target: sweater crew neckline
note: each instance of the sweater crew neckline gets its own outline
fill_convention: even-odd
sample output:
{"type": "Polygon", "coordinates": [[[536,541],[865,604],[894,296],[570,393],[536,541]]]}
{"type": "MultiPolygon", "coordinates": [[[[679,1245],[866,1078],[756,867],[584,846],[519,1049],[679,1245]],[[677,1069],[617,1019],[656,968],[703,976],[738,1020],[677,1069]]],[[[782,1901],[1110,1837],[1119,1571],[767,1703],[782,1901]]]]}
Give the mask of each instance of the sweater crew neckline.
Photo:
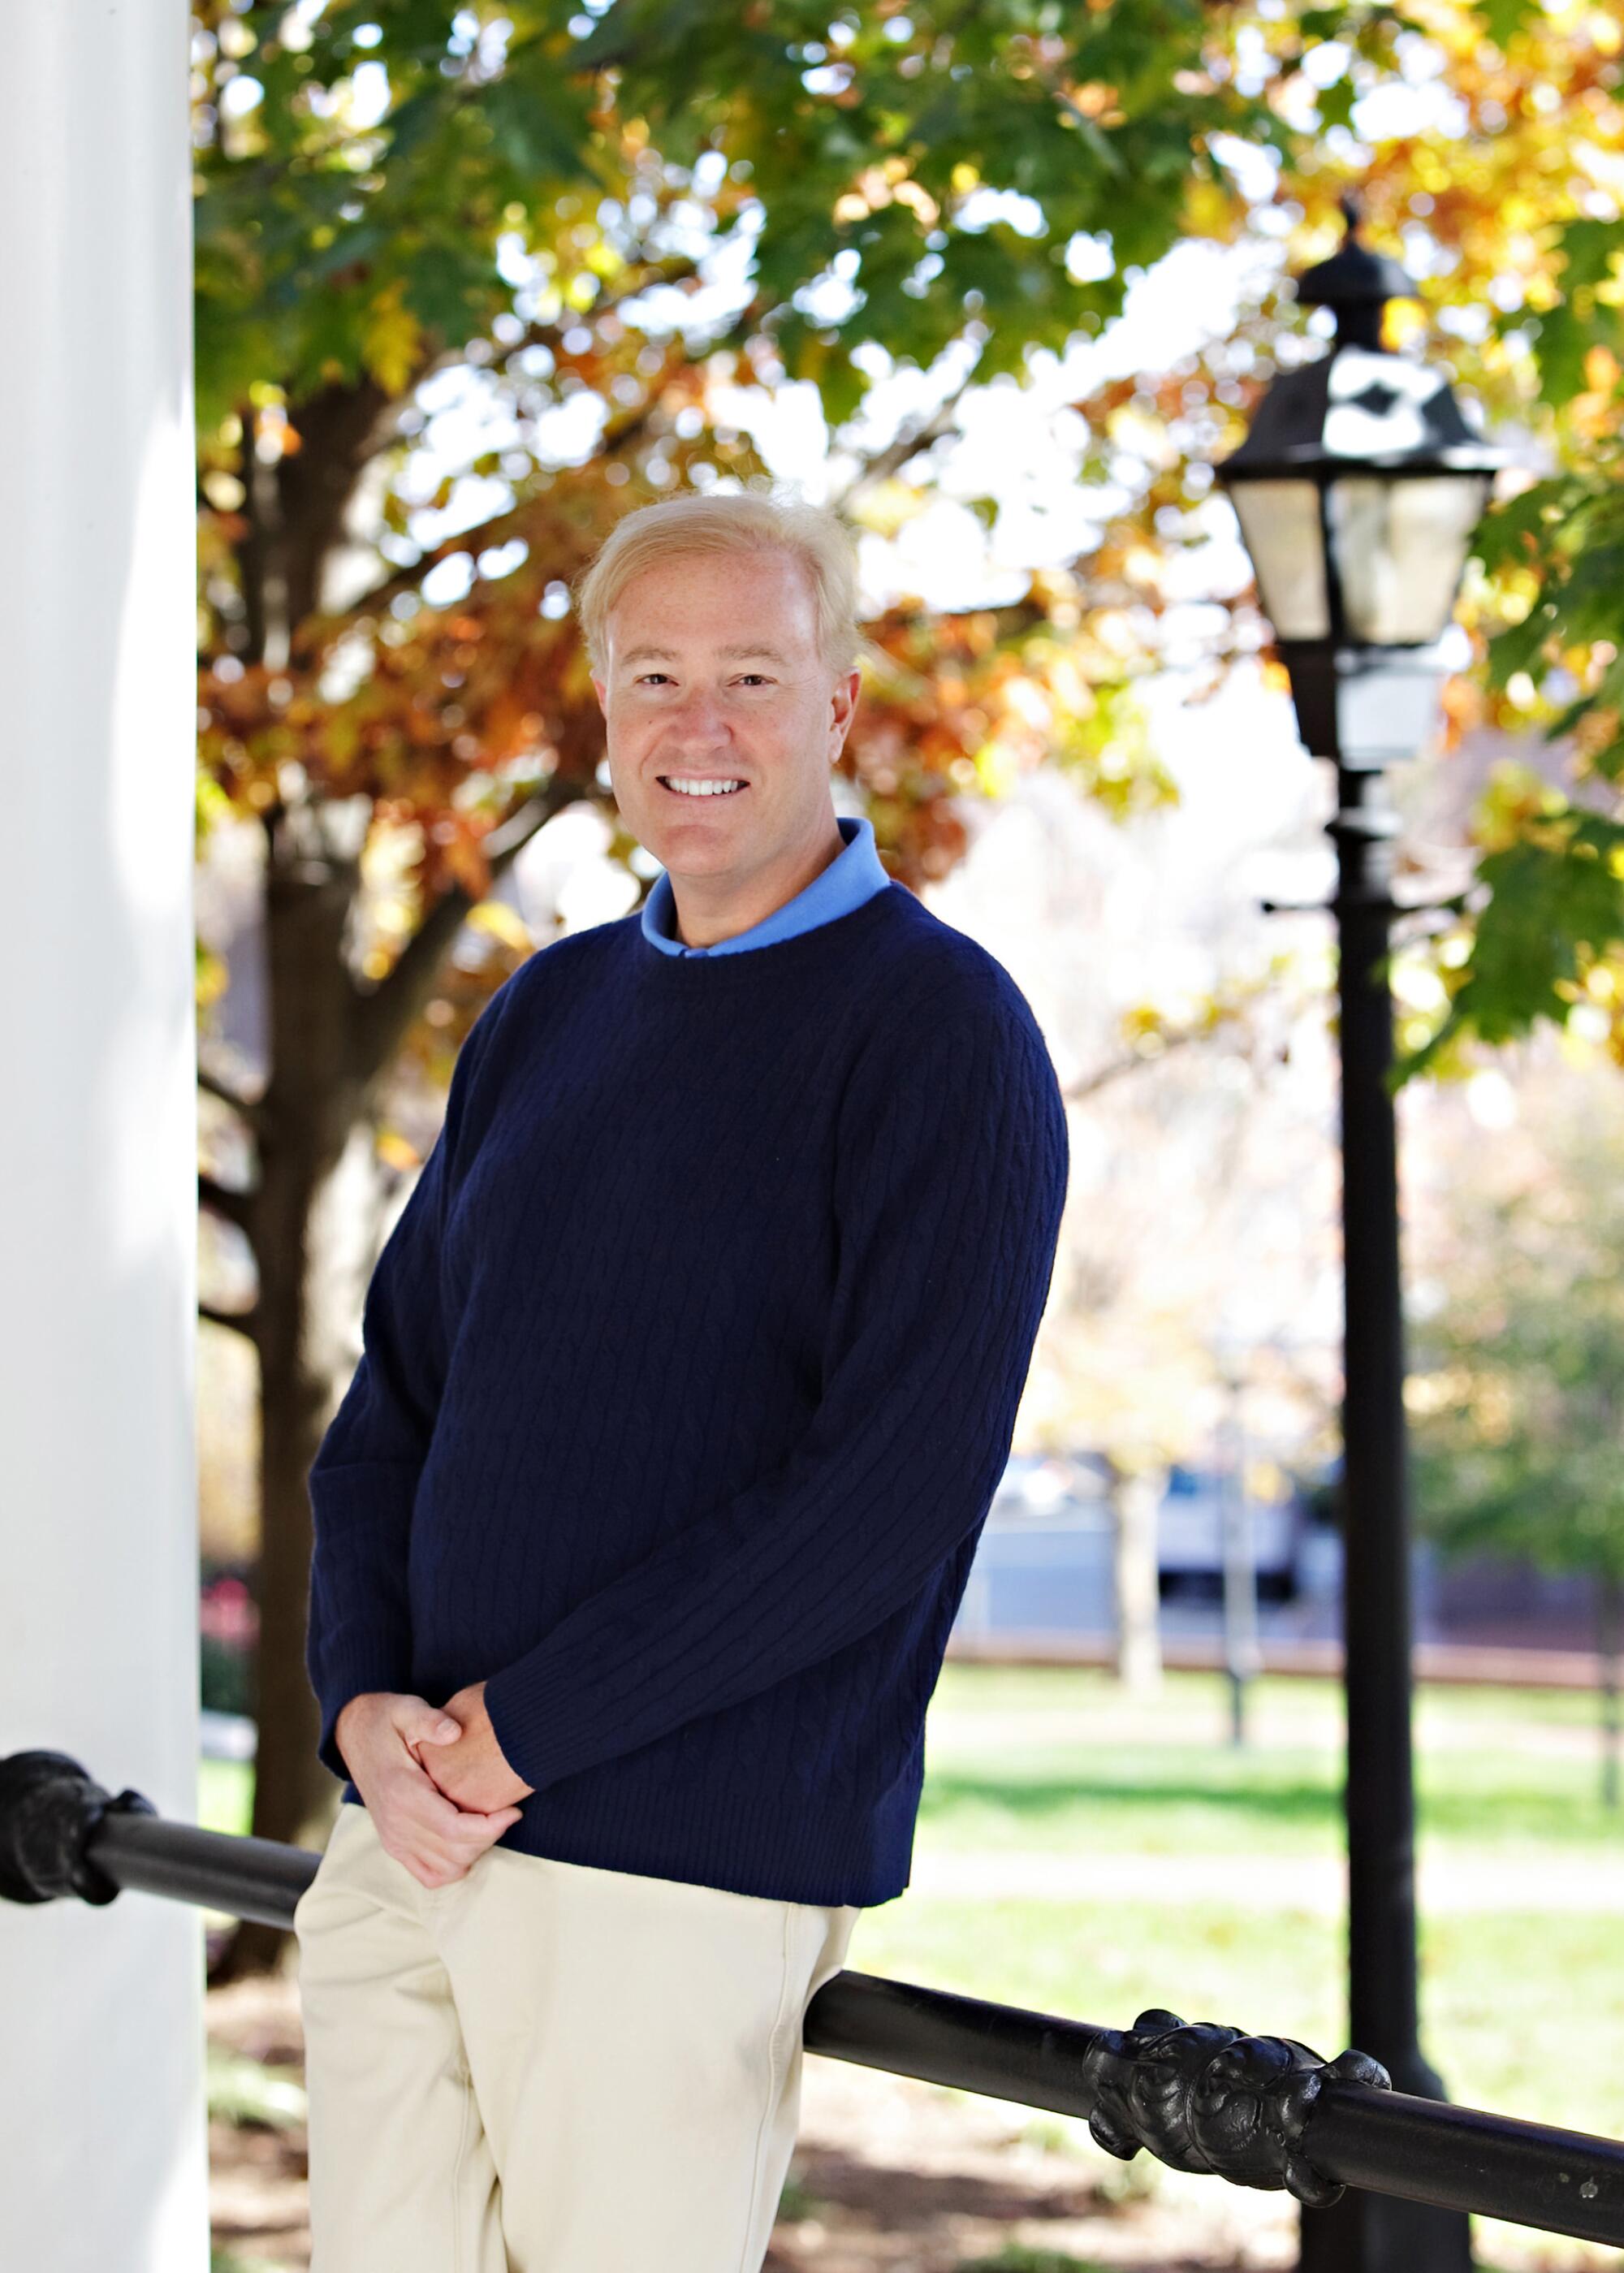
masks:
{"type": "Polygon", "coordinates": [[[856,942],[893,910],[908,889],[893,879],[852,910],[786,937],[732,955],[673,955],[663,951],[646,936],[638,914],[622,919],[628,925],[639,970],[654,983],[676,990],[741,985],[796,969],[856,942]]]}

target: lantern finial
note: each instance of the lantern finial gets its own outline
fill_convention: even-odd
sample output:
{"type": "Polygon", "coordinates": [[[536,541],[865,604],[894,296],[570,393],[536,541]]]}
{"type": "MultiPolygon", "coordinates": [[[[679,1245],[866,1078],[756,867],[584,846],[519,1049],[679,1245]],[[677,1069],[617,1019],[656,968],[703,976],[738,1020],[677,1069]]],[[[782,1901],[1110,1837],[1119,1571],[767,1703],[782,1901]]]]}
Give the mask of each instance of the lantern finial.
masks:
{"type": "Polygon", "coordinates": [[[1346,229],[1343,244],[1332,257],[1308,268],[1296,281],[1297,297],[1306,304],[1326,304],[1334,310],[1336,326],[1333,351],[1348,345],[1380,349],[1382,307],[1391,298],[1418,296],[1415,282],[1394,259],[1370,251],[1360,239],[1361,216],[1357,193],[1350,188],[1338,199],[1346,229]]]}

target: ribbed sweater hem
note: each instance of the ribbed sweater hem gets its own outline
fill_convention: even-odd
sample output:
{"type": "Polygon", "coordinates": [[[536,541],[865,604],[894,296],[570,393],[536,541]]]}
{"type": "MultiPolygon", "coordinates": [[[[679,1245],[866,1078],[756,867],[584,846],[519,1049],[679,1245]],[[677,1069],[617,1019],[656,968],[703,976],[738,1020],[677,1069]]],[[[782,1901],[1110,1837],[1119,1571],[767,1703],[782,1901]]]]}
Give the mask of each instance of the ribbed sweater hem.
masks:
{"type": "MultiPolygon", "coordinates": [[[[496,1843],[512,1851],[563,1862],[705,1885],[727,1892],[779,1901],[792,1886],[797,1902],[824,1906],[875,1906],[899,1897],[909,1882],[913,1832],[919,1786],[906,1782],[894,1789],[883,1808],[836,1812],[790,1799],[766,1822],[760,1791],[753,1787],[685,1792],[683,1812],[662,1820],[646,1805],[622,1811],[599,1805],[590,1820],[575,1830],[536,1812],[536,1800],[496,1843]]],[[[352,1781],[345,1782],[344,1802],[365,1804],[352,1781]]]]}

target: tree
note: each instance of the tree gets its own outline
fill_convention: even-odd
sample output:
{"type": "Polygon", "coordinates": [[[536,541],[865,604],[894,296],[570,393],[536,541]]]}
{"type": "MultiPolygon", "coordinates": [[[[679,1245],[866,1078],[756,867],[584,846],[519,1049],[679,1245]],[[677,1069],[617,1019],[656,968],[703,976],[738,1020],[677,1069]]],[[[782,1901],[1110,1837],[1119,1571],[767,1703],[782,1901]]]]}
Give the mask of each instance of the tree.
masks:
{"type": "Polygon", "coordinates": [[[1624,1212],[1617,1194],[1616,1149],[1592,1125],[1583,1135],[1568,1134],[1552,1161],[1536,1161],[1493,1192],[1478,1189],[1463,1203],[1442,1307],[1418,1323],[1411,1397],[1415,1407],[1418,1523],[1448,1551],[1508,1553],[1550,1571],[1585,1572],[1596,1580],[1598,1646],[1603,1661],[1604,1797],[1609,1807],[1620,1804],[1619,1668],[1624,1630],[1624,1212]]]}
{"type": "MultiPolygon", "coordinates": [[[[1283,124],[1237,79],[1231,20],[1180,0],[1058,13],[1038,0],[999,9],[767,6],[706,11],[630,0],[585,13],[528,0],[456,8],[430,0],[233,6],[213,0],[194,16],[202,826],[223,811],[255,816],[263,833],[270,1044],[266,1084],[248,1096],[215,1069],[203,1082],[249,1140],[244,1182],[200,1178],[200,1201],[248,1242],[258,1282],[251,1306],[204,1313],[253,1339],[263,1389],[256,1834],[286,1840],[317,1834],[332,1803],[302,1662],[310,1540],[305,1473],[353,1362],[355,1319],[384,1215],[374,1124],[403,1051],[443,1064],[482,991],[447,964],[452,944],[526,841],[569,802],[605,799],[595,709],[570,607],[569,583],[617,514],[641,499],[761,473],[760,461],[716,408],[725,384],[812,380],[831,424],[854,432],[874,375],[913,363],[940,381],[925,416],[854,451],[844,506],[855,520],[928,455],[968,379],[1011,372],[1116,312],[1129,279],[1189,228],[1231,233],[1244,208],[1211,149],[1223,133],[1281,142],[1283,124]],[[495,429],[425,496],[415,492],[431,425],[454,395],[495,429]],[[365,884],[368,852],[388,833],[412,851],[387,906],[365,884]]],[[[945,872],[963,840],[953,799],[991,793],[1043,731],[1119,806],[1155,776],[1122,761],[1136,660],[1121,636],[1134,551],[1108,510],[1100,559],[1008,611],[938,628],[907,610],[876,627],[872,690],[846,764],[872,795],[881,845],[904,881],[945,872]]],[[[281,1937],[244,1925],[220,1972],[270,1961],[281,1937]]],[[[485,985],[525,948],[499,926],[485,985]]]]}
{"type": "Polygon", "coordinates": [[[1570,789],[1554,790],[1531,775],[1494,796],[1479,821],[1478,873],[1429,951],[1445,1000],[1438,1016],[1406,1021],[1400,1077],[1462,1069],[1476,1045],[1501,1046],[1544,1021],[1561,1026],[1581,1003],[1606,1021],[1611,1060],[1624,1064],[1624,843],[1617,788],[1624,769],[1624,585],[1619,575],[1624,508],[1619,436],[1624,398],[1624,231],[1617,186],[1624,131],[1624,33],[1613,14],[1560,0],[1543,8],[1517,0],[1448,0],[1426,9],[1322,11],[1313,19],[1329,33],[1336,14],[1342,59],[1312,58],[1331,96],[1315,105],[1320,122],[1346,133],[1402,53],[1412,90],[1433,92],[1433,120],[1418,131],[1405,127],[1322,156],[1320,175],[1368,159],[1361,187],[1370,238],[1420,261],[1421,302],[1391,305],[1388,343],[1401,347],[1426,332],[1428,355],[1450,365],[1459,391],[1521,447],[1525,461],[1476,530],[1461,612],[1474,649],[1471,665],[1446,688],[1446,747],[1480,723],[1558,740],[1569,755],[1570,789]]]}

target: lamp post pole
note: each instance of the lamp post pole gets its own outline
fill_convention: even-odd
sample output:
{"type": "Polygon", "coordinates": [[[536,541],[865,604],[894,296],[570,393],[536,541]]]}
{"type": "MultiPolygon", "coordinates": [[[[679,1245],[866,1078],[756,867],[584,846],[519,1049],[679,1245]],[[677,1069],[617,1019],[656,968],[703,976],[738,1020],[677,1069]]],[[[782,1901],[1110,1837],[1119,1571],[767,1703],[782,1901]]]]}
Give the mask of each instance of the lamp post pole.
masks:
{"type": "MultiPolygon", "coordinates": [[[[1469,541],[1502,455],[1470,429],[1447,382],[1423,364],[1383,350],[1379,338],[1384,302],[1415,290],[1403,269],[1358,242],[1357,208],[1347,200],[1348,236],[1340,251],[1298,280],[1298,297],[1333,309],[1337,330],[1328,356],[1277,377],[1258,407],[1246,440],[1216,471],[1231,497],[1291,683],[1300,738],[1310,753],[1336,765],[1338,799],[1329,831],[1336,847],[1344,1297],[1343,1598],[1351,2039],[1381,2062],[1400,2090],[1441,2098],[1444,2088],[1419,2047],[1414,1878],[1411,1560],[1396,1114],[1388,1084],[1394,1024],[1388,971],[1395,815],[1385,794],[1385,766],[1414,754],[1431,725],[1445,663],[1440,642],[1451,616],[1469,541]]],[[[1470,2232],[1465,2216],[1366,2193],[1303,2217],[1303,2273],[1471,2273],[1470,2232]]]]}
{"type": "MultiPolygon", "coordinates": [[[[1447,2096],[1419,2042],[1414,1853],[1410,1499],[1403,1388],[1405,1372],[1395,1107],[1386,1080],[1393,1058],[1393,1010],[1386,969],[1393,904],[1388,893],[1396,821],[1380,771],[1337,768],[1338,810],[1328,829],[1336,846],[1344,1326],[1343,1450],[1345,1805],[1349,1867],[1349,2038],[1383,2061],[1398,2089],[1435,2098],[1447,2096]]],[[[1302,2273],[1470,2273],[1469,2224],[1458,2214],[1370,2194],[1352,2194],[1302,2218],[1302,2273]]]]}
{"type": "Polygon", "coordinates": [[[1413,1859],[1409,1482],[1403,1392],[1404,1376],[1396,1113],[1386,1079],[1393,1058],[1393,1007],[1384,964],[1388,951],[1393,821],[1382,775],[1338,770],[1338,811],[1330,829],[1338,851],[1337,919],[1344,1307],[1343,1481],[1345,1511],[1343,1615],[1347,1726],[1345,1797],[1350,1868],[1350,2008],[1352,2041],[1378,2043],[1397,2089],[1441,2097],[1442,2084],[1419,2052],[1413,1859]]]}

